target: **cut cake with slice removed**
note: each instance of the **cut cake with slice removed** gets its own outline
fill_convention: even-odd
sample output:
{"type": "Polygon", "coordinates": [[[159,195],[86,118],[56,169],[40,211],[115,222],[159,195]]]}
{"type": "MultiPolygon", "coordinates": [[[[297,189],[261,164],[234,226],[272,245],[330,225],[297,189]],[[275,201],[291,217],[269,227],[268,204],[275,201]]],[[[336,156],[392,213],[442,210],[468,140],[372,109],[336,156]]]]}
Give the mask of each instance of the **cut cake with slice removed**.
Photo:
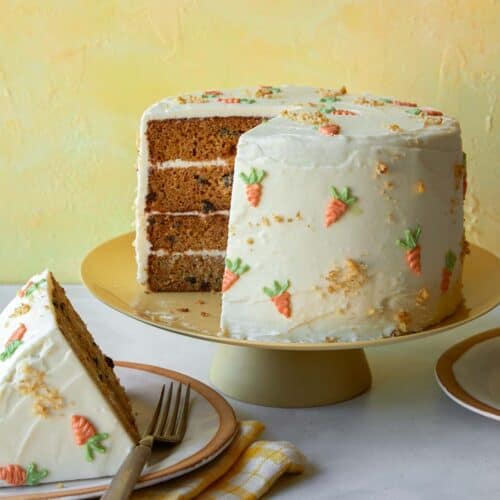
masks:
{"type": "Polygon", "coordinates": [[[66,296],[63,289],[48,270],[30,279],[0,315],[0,486],[35,485],[39,483],[100,477],[114,474],[139,437],[129,400],[113,370],[113,362],[102,353],[66,296]]]}

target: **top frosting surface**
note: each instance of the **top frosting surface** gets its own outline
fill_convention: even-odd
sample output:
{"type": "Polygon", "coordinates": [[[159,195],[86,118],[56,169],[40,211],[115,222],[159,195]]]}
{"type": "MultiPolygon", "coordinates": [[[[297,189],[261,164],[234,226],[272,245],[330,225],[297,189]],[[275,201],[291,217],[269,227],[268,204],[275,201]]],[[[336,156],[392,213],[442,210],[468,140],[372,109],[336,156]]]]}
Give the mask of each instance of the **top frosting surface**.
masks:
{"type": "Polygon", "coordinates": [[[275,117],[285,111],[283,120],[274,120],[271,126],[255,129],[251,133],[265,135],[276,132],[278,126],[281,133],[308,135],[315,138],[322,125],[337,124],[340,128],[339,136],[352,138],[379,138],[383,136],[391,143],[402,139],[410,141],[417,139],[427,140],[432,137],[440,136],[440,140],[428,146],[432,147],[456,149],[460,148],[455,139],[460,132],[459,125],[455,119],[445,116],[438,110],[412,102],[400,101],[392,97],[365,94],[357,95],[348,93],[345,88],[333,89],[283,85],[275,87],[267,86],[198,92],[181,96],[166,98],[147,109],[143,118],[143,122],[155,119],[182,118],[213,116],[254,116],[275,117]],[[443,141],[443,137],[449,135],[450,141],[443,141]]]}

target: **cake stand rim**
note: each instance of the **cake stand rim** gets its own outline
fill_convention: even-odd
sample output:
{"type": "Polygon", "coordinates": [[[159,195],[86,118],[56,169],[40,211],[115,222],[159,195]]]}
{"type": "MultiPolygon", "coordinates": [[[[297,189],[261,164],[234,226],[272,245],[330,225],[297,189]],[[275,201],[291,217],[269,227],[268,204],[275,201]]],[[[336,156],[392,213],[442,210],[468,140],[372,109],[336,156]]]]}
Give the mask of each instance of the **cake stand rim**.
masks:
{"type": "MultiPolygon", "coordinates": [[[[89,251],[82,260],[80,267],[80,277],[82,282],[94,297],[109,307],[133,319],[165,331],[201,340],[209,341],[231,346],[270,350],[303,351],[315,351],[338,350],[360,349],[390,345],[412,340],[417,340],[441,333],[461,326],[483,316],[500,305],[500,289],[490,301],[484,305],[480,306],[473,316],[464,319],[451,324],[439,325],[451,317],[453,313],[436,324],[422,331],[393,337],[383,337],[367,340],[352,342],[324,342],[318,343],[302,342],[274,342],[254,341],[209,334],[168,326],[133,313],[129,308],[120,307],[102,295],[87,276],[87,266],[94,255],[105,247],[122,240],[129,242],[131,247],[135,232],[131,231],[117,236],[100,243],[89,251]]],[[[474,248],[489,254],[500,264],[500,259],[492,252],[474,244],[469,245],[474,248]]]]}

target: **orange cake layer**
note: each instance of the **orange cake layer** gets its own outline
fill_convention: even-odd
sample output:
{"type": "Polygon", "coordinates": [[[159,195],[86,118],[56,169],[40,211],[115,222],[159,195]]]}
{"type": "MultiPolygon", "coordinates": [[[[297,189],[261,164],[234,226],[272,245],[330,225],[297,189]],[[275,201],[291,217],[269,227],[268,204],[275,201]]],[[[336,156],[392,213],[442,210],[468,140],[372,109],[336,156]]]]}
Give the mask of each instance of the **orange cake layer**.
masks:
{"type": "Polygon", "coordinates": [[[219,210],[228,210],[230,206],[231,189],[233,176],[233,159],[225,166],[202,166],[158,168],[151,166],[149,170],[148,187],[146,198],[146,212],[176,212],[197,211],[208,213],[219,210]]]}
{"type": "Polygon", "coordinates": [[[230,157],[236,154],[236,145],[240,135],[263,121],[261,117],[245,117],[231,116],[227,117],[184,118],[161,120],[152,120],[148,122],[146,134],[149,152],[149,160],[152,165],[160,164],[166,161],[178,159],[196,161],[230,157]]]}
{"type": "Polygon", "coordinates": [[[174,254],[160,255],[150,254],[148,258],[148,267],[149,271],[148,282],[148,286],[150,290],[155,292],[162,291],[178,291],[180,292],[221,290],[222,278],[224,270],[224,255],[196,255],[182,254],[174,254]]]}
{"type": "Polygon", "coordinates": [[[228,219],[228,215],[224,214],[203,215],[163,214],[155,214],[148,217],[148,237],[153,251],[161,249],[170,252],[183,252],[189,250],[197,251],[202,250],[225,250],[227,241],[228,219]]]}

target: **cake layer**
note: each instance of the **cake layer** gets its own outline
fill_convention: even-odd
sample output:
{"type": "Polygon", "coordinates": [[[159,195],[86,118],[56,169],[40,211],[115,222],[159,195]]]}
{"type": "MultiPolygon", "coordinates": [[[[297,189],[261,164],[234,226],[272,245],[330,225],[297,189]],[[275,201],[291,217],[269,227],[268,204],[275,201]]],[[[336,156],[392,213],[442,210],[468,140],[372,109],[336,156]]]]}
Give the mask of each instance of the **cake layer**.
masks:
{"type": "Polygon", "coordinates": [[[187,250],[225,250],[227,242],[228,218],[228,213],[217,213],[210,215],[184,214],[170,214],[158,213],[148,216],[148,237],[153,251],[162,249],[171,252],[183,252],[187,250]]]}
{"type": "Polygon", "coordinates": [[[219,210],[228,210],[230,205],[231,188],[233,177],[233,163],[231,160],[226,166],[198,166],[163,168],[150,167],[149,172],[145,211],[150,212],[176,212],[197,211],[208,213],[219,210]]]}
{"type": "Polygon", "coordinates": [[[184,253],[174,254],[150,254],[148,260],[148,286],[150,290],[155,292],[168,291],[190,292],[195,291],[221,291],[222,279],[224,268],[224,252],[220,252],[220,255],[216,255],[207,253],[193,254],[184,253]]]}
{"type": "Polygon", "coordinates": [[[262,117],[246,117],[236,116],[222,117],[215,116],[200,118],[180,118],[148,121],[146,133],[150,164],[155,165],[171,160],[179,159],[196,161],[230,157],[235,155],[238,138],[243,133],[261,123],[262,117]]]}

